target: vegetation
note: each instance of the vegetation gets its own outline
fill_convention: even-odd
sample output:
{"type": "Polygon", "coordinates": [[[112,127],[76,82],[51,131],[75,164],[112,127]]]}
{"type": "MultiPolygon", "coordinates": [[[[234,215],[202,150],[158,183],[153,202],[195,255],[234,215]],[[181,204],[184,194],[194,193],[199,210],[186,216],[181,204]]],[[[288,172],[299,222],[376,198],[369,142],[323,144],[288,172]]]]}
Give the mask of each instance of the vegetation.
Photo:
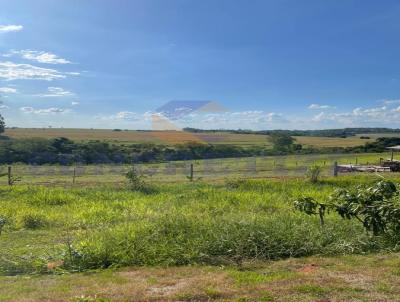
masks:
{"type": "Polygon", "coordinates": [[[331,195],[326,203],[317,202],[314,198],[310,197],[301,198],[295,201],[295,207],[299,210],[309,215],[319,215],[321,223],[324,226],[324,218],[327,211],[334,211],[344,219],[355,219],[361,222],[366,231],[372,232],[374,236],[386,234],[392,237],[397,237],[400,229],[400,207],[399,192],[394,182],[382,180],[371,186],[367,187],[358,187],[355,189],[341,189],[336,191],[331,195]]]}
{"type": "Polygon", "coordinates": [[[25,301],[36,302],[49,301],[72,302],[102,302],[133,301],[137,302],[154,301],[205,301],[238,302],[283,302],[294,301],[299,302],[322,301],[397,301],[400,294],[400,260],[399,253],[381,253],[372,255],[348,255],[336,257],[312,257],[282,260],[271,262],[249,262],[238,268],[227,266],[212,267],[204,266],[141,268],[125,268],[93,271],[89,273],[59,274],[47,274],[32,276],[21,275],[0,277],[0,302],[16,302],[25,301]]]}
{"type": "Polygon", "coordinates": [[[147,193],[151,192],[151,188],[150,186],[145,180],[143,175],[141,175],[136,171],[134,166],[132,166],[132,167],[126,174],[126,178],[128,181],[128,188],[131,190],[140,192],[147,193]]]}
{"type": "Polygon", "coordinates": [[[251,134],[274,135],[303,136],[320,137],[339,137],[343,138],[360,134],[388,133],[400,133],[400,129],[384,128],[351,128],[337,129],[303,130],[243,130],[242,129],[236,130],[207,130],[192,128],[184,128],[185,131],[196,133],[209,133],[222,132],[242,134],[251,134]]]}
{"type": "Polygon", "coordinates": [[[309,167],[308,167],[306,175],[312,183],[317,183],[319,179],[319,177],[322,171],[322,169],[319,165],[315,164],[314,164],[309,167]]]}
{"type": "Polygon", "coordinates": [[[400,179],[398,175],[392,174],[390,180],[378,182],[369,175],[319,179],[315,184],[304,178],[251,180],[240,178],[210,184],[202,181],[166,184],[151,184],[156,190],[142,190],[138,184],[150,185],[149,180],[144,181],[136,170],[131,169],[126,176],[129,186],[61,187],[28,186],[22,185],[0,187],[2,199],[0,210],[2,254],[0,258],[0,301],[36,301],[51,300],[56,296],[62,301],[129,301],[170,300],[191,301],[195,300],[250,301],[311,301],[333,297],[344,300],[378,297],[393,301],[398,295],[398,256],[348,256],[354,254],[397,252],[400,240],[396,223],[398,192],[394,186],[400,179]],[[307,196],[309,203],[301,202],[302,210],[314,217],[309,218],[293,209],[292,201],[300,196],[307,196]],[[266,261],[318,255],[318,257],[272,262],[266,261]],[[356,219],[343,219],[335,213],[344,213],[356,219]],[[97,271],[84,274],[78,273],[93,269],[97,271]],[[134,270],[120,267],[135,266],[134,270]],[[332,255],[345,255],[338,259],[332,255]],[[343,207],[347,212],[338,212],[343,207]],[[376,221],[381,223],[377,228],[376,221]]]}
{"type": "Polygon", "coordinates": [[[0,164],[22,163],[39,165],[50,164],[71,165],[75,163],[86,164],[96,164],[113,163],[124,164],[205,159],[262,156],[297,154],[347,153],[384,152],[388,146],[400,144],[400,137],[389,137],[379,138],[374,142],[367,142],[364,146],[343,148],[338,147],[330,148],[302,148],[300,144],[295,144],[293,138],[284,134],[272,135],[270,139],[274,147],[270,149],[260,146],[244,147],[232,145],[215,145],[195,142],[171,146],[165,145],[143,144],[116,144],[105,141],[76,142],[65,138],[45,139],[39,138],[0,140],[0,164]]]}
{"type": "Polygon", "coordinates": [[[269,140],[273,145],[273,150],[276,152],[283,153],[288,154],[286,153],[291,153],[294,151],[298,151],[302,149],[302,145],[294,144],[295,140],[293,137],[286,133],[275,132],[270,134],[268,138],[269,140]]]}
{"type": "Polygon", "coordinates": [[[360,182],[370,184],[368,177],[345,177],[337,179],[326,179],[316,184],[301,179],[285,180],[241,180],[211,185],[201,182],[157,185],[157,189],[150,192],[112,187],[78,188],[27,187],[22,185],[1,188],[2,204],[0,215],[7,221],[0,239],[3,247],[0,262],[0,274],[16,274],[34,272],[51,272],[56,268],[48,268],[49,263],[58,263],[57,269],[73,271],[121,266],[211,264],[226,264],[240,267],[248,260],[267,260],[323,254],[361,253],[386,250],[397,250],[398,238],[387,233],[371,238],[357,221],[349,220],[344,221],[332,214],[324,213],[325,227],[321,229],[319,219],[309,219],[292,210],[292,200],[303,194],[310,195],[316,200],[325,200],[338,188],[351,188],[360,182]]]}

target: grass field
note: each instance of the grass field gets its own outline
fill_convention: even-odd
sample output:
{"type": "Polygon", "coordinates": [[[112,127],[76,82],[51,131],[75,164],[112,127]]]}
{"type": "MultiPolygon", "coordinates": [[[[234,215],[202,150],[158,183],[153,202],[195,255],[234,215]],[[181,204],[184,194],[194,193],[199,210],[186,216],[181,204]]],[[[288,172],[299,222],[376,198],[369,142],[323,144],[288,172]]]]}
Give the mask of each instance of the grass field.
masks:
{"type": "MultiPolygon", "coordinates": [[[[231,144],[244,147],[258,145],[265,146],[269,146],[268,137],[264,135],[248,134],[212,133],[200,133],[196,134],[178,131],[136,131],[132,130],[126,131],[119,131],[95,129],[66,129],[30,128],[28,129],[18,128],[16,129],[6,129],[5,135],[14,138],[30,138],[34,137],[49,138],[66,137],[72,140],[78,141],[97,140],[104,140],[122,143],[144,143],[167,144],[176,144],[193,141],[210,143],[215,144],[231,144]]],[[[349,147],[362,145],[369,142],[375,141],[377,137],[394,136],[399,136],[400,134],[386,134],[368,134],[369,139],[360,139],[361,134],[353,137],[341,138],[319,137],[295,137],[299,143],[307,146],[322,147],[349,147]]]]}
{"type": "Polygon", "coordinates": [[[266,302],[270,301],[301,302],[349,301],[390,302],[400,301],[400,254],[392,253],[391,254],[359,255],[333,257],[312,257],[292,259],[270,262],[258,262],[248,263],[240,270],[234,267],[218,267],[202,266],[159,268],[137,268],[111,269],[81,273],[57,275],[27,275],[0,277],[0,301],[15,302],[71,301],[78,302],[96,301],[100,302],[113,301],[135,302],[146,301],[199,301],[266,302]]]}
{"type": "MultiPolygon", "coordinates": [[[[84,295],[103,297],[110,301],[338,301],[399,301],[398,255],[380,254],[365,256],[332,256],[343,255],[396,252],[397,245],[393,238],[370,237],[357,222],[342,220],[333,215],[328,215],[325,227],[321,228],[318,219],[294,211],[292,201],[299,196],[308,195],[324,200],[334,189],[370,183],[380,178],[372,175],[323,178],[319,184],[312,184],[304,179],[234,180],[209,183],[205,182],[185,183],[154,183],[152,190],[145,193],[135,192],[124,186],[107,185],[91,187],[29,186],[0,187],[1,203],[0,214],[7,222],[0,238],[1,247],[0,266],[0,301],[74,301],[73,297],[84,295]]],[[[400,178],[395,173],[387,176],[397,182],[400,178]]],[[[93,301],[89,299],[76,301],[93,301]]]]}

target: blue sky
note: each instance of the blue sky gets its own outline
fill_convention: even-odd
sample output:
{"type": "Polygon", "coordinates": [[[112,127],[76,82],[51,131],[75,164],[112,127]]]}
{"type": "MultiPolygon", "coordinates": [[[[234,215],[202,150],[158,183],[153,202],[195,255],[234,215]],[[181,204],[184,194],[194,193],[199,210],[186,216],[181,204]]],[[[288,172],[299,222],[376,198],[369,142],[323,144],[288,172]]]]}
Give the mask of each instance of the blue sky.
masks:
{"type": "Polygon", "coordinates": [[[379,126],[400,127],[400,20],[400,1],[308,0],[247,1],[201,0],[149,0],[145,1],[123,0],[57,0],[1,0],[0,19],[0,79],[1,111],[9,126],[30,127],[61,127],[147,129],[152,127],[151,117],[159,107],[171,100],[189,100],[214,101],[226,110],[215,112],[191,112],[174,124],[201,128],[306,129],[363,126],[379,126]]]}

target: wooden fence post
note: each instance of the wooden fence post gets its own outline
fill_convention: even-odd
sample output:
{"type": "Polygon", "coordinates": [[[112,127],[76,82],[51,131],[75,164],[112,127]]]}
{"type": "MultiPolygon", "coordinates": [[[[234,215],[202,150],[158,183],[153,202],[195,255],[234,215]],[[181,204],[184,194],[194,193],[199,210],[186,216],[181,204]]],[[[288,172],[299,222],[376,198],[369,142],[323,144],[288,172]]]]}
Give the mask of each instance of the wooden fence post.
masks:
{"type": "Polygon", "coordinates": [[[338,175],[338,162],[336,161],[334,162],[333,173],[334,177],[337,177],[338,175]]]}
{"type": "Polygon", "coordinates": [[[190,166],[190,173],[189,180],[192,181],[193,181],[194,174],[193,163],[191,163],[190,166]]]}
{"type": "Polygon", "coordinates": [[[356,166],[358,163],[358,158],[356,157],[355,162],[356,166]]]}
{"type": "Polygon", "coordinates": [[[8,166],[8,185],[11,186],[12,186],[12,173],[11,175],[12,171],[12,167],[10,166],[8,166]]]}
{"type": "Polygon", "coordinates": [[[73,184],[75,184],[76,174],[76,167],[74,167],[73,172],[73,184]]]}

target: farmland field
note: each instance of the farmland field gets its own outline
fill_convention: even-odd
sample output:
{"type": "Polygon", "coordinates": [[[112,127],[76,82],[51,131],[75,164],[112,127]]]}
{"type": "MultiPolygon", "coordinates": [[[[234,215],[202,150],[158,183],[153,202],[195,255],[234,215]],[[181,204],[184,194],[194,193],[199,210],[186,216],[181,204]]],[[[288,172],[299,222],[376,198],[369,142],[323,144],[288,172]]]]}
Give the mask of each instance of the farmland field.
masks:
{"type": "MultiPolygon", "coordinates": [[[[179,183],[153,183],[151,191],[141,192],[133,191],[121,184],[88,187],[40,186],[28,186],[21,184],[12,187],[0,186],[1,203],[0,216],[7,220],[0,238],[1,247],[0,268],[0,301],[227,301],[351,301],[398,301],[400,280],[398,254],[386,254],[397,251],[397,244],[392,238],[378,237],[374,238],[364,232],[360,224],[352,220],[343,220],[329,213],[323,229],[316,218],[293,211],[293,199],[307,194],[323,201],[334,189],[372,183],[380,177],[371,175],[327,177],[315,185],[302,178],[289,179],[233,180],[209,183],[204,181],[179,183]],[[379,253],[368,256],[357,255],[379,253]]],[[[400,178],[395,173],[385,176],[397,182],[400,178]]]]}
{"type": "MultiPolygon", "coordinates": [[[[176,144],[194,141],[199,142],[205,142],[213,144],[230,144],[244,147],[257,145],[266,146],[270,146],[268,140],[268,136],[255,134],[234,134],[221,132],[213,133],[191,133],[179,131],[143,131],[127,130],[119,131],[96,129],[66,129],[31,128],[27,129],[21,128],[15,129],[6,129],[5,135],[11,138],[27,138],[38,137],[50,139],[50,138],[65,137],[76,141],[99,140],[104,140],[121,143],[144,143],[167,144],[176,144]]],[[[398,133],[388,134],[383,133],[381,134],[368,134],[369,139],[359,139],[362,134],[352,137],[343,138],[321,137],[313,137],[303,136],[295,137],[298,143],[308,146],[321,147],[350,147],[362,145],[368,142],[373,142],[379,137],[396,137],[400,136],[398,133]]]]}

